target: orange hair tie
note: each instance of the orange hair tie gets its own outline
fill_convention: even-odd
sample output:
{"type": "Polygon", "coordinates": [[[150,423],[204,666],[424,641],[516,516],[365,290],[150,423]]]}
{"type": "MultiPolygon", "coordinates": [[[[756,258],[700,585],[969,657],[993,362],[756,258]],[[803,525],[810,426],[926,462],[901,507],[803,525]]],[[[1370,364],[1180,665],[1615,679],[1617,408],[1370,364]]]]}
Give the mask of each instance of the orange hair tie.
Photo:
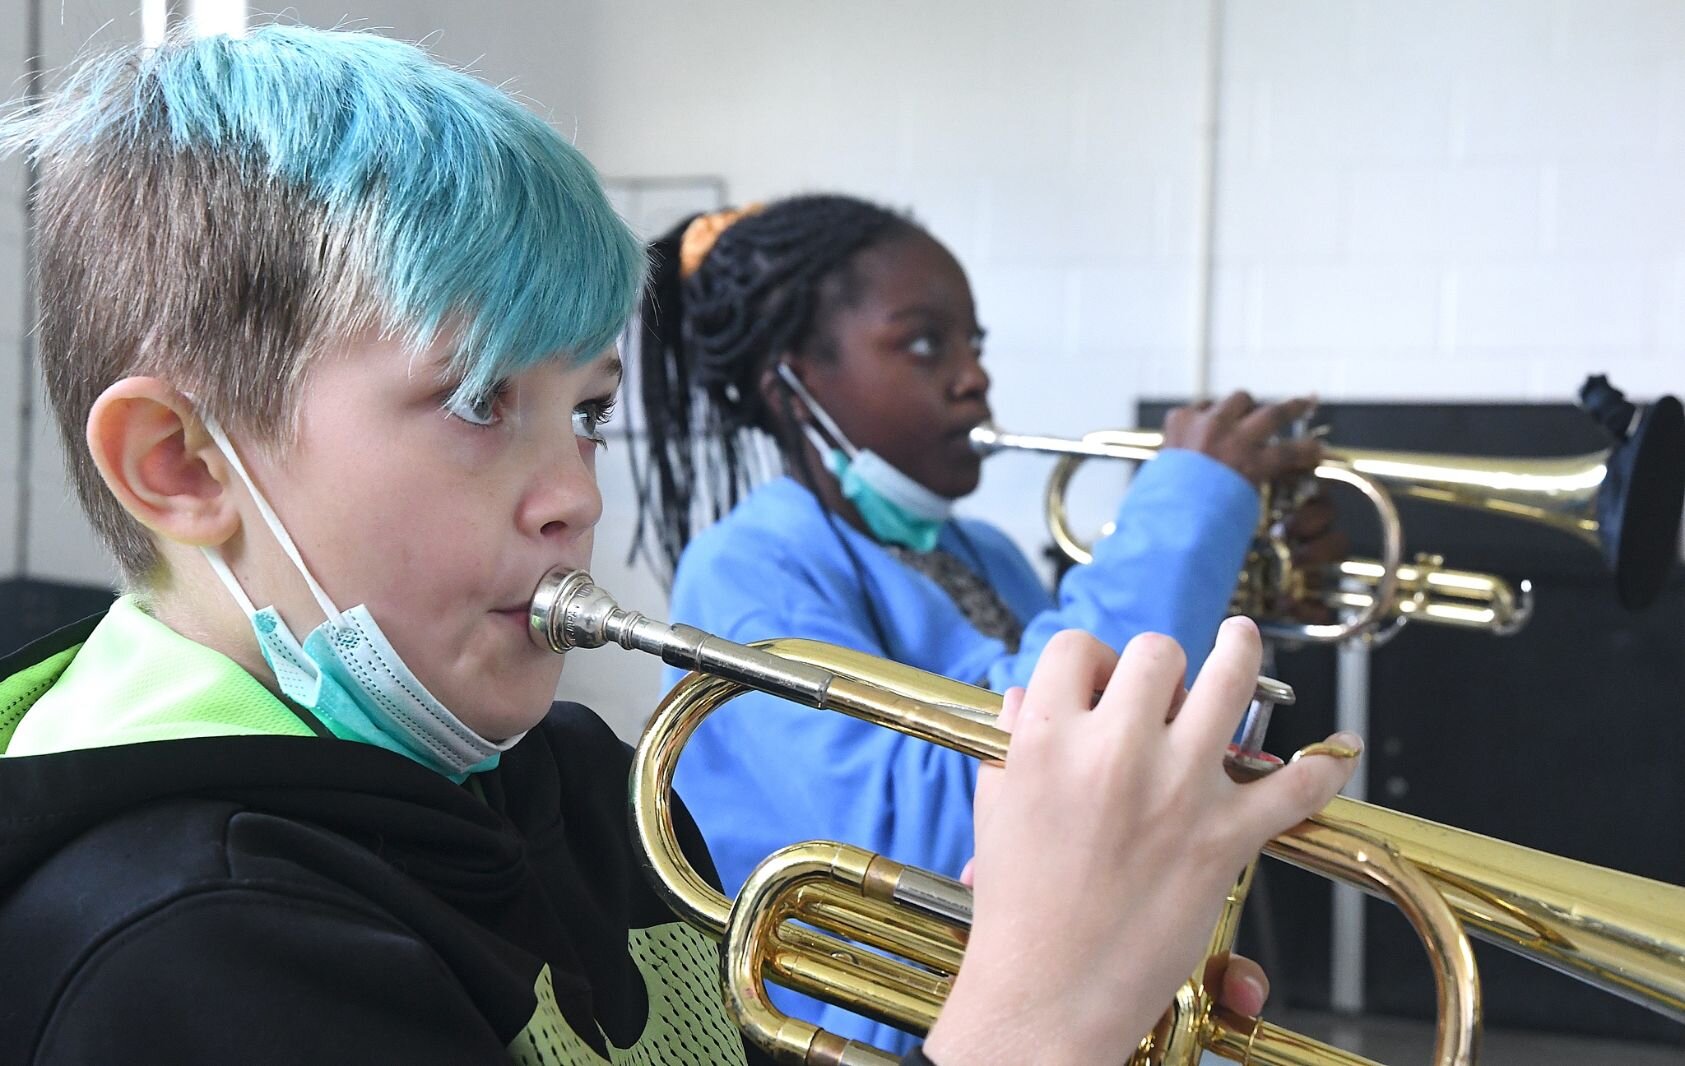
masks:
{"type": "Polygon", "coordinates": [[[687,226],[681,238],[679,258],[679,277],[688,279],[699,270],[706,257],[724,232],[743,217],[759,213],[765,206],[760,203],[754,203],[739,209],[725,209],[696,217],[687,226]]]}

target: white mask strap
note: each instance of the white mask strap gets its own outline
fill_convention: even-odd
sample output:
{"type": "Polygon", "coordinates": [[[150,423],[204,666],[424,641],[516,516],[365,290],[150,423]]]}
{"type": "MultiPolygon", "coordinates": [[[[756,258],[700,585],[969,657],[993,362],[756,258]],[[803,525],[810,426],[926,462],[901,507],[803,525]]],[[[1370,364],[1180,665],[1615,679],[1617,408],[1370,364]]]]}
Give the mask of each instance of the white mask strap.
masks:
{"type": "MultiPolygon", "coordinates": [[[[235,471],[245,484],[266,524],[284,551],[303,577],[316,601],[327,617],[338,622],[341,618],[341,614],[314,578],[284,526],[250,476],[233,446],[214,418],[201,411],[201,419],[207,431],[223,452],[235,471]]],[[[233,580],[230,571],[226,580],[233,580]]],[[[247,599],[242,591],[241,598],[247,599]]]]}
{"type": "Polygon", "coordinates": [[[219,548],[202,546],[201,551],[217,575],[250,620],[255,619],[256,608],[228,566],[219,548]]]}
{"type": "Polygon", "coordinates": [[[822,433],[812,425],[804,423],[802,428],[808,441],[822,457],[833,450],[831,444],[827,441],[822,433]]]}
{"type": "MultiPolygon", "coordinates": [[[[777,372],[786,385],[796,394],[823,428],[831,441],[852,460],[859,452],[824,409],[812,396],[787,363],[779,362],[777,372]]],[[[816,431],[812,425],[804,423],[804,430],[809,438],[822,453],[826,450],[825,446],[814,440],[816,431]]]]}

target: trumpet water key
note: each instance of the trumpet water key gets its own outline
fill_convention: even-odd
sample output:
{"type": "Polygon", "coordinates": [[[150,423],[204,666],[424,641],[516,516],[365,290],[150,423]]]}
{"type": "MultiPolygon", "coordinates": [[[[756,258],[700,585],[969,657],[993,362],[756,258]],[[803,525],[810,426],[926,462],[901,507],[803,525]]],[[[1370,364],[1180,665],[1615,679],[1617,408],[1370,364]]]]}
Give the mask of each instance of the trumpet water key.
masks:
{"type": "MultiPolygon", "coordinates": [[[[728,1007],[751,1039],[784,1062],[885,1066],[895,1058],[777,1013],[764,992],[767,979],[916,1033],[931,1025],[961,963],[970,916],[970,892],[958,883],[837,842],[806,842],[783,849],[761,863],[733,902],[709,885],[682,854],[672,822],[671,783],[683,745],[706,716],[748,690],[764,691],[811,707],[836,711],[993,762],[1008,759],[1008,735],[992,724],[1001,704],[997,694],[871,656],[813,641],[786,639],[746,646],[620,608],[582,572],[553,571],[541,581],[530,609],[532,639],[556,652],[618,644],[693,671],[662,700],[637,747],[631,784],[632,824],[652,880],[680,917],[723,942],[722,983],[728,1007]]],[[[1443,1066],[1473,1063],[1478,1043],[1480,998],[1469,933],[1685,1022],[1685,889],[1576,862],[1339,797],[1324,810],[1266,845],[1266,854],[1393,900],[1412,921],[1433,961],[1441,1011],[1432,1060],[1443,1066]]],[[[1130,1063],[1193,1066],[1204,1051],[1252,1066],[1360,1066],[1368,1060],[1254,1018],[1219,1009],[1200,973],[1182,988],[1160,1026],[1135,1053],[1130,1063]]],[[[1269,772],[1272,760],[1254,750],[1271,706],[1292,696],[1285,686],[1261,678],[1240,749],[1230,754],[1230,773],[1240,777],[1269,772]]],[[[1228,954],[1250,875],[1237,881],[1209,947],[1213,957],[1228,954]]]]}
{"type": "MultiPolygon", "coordinates": [[[[1679,553],[1680,518],[1685,505],[1685,412],[1676,398],[1666,396],[1640,409],[1598,375],[1582,387],[1581,403],[1616,442],[1606,451],[1560,458],[1482,457],[1331,447],[1314,477],[1357,487],[1374,506],[1382,536],[1381,560],[1345,559],[1330,572],[1305,570],[1294,562],[1280,529],[1295,497],[1290,485],[1266,487],[1257,537],[1236,587],[1235,609],[1256,618],[1267,636],[1296,643],[1336,643],[1355,637],[1381,639],[1411,620],[1509,634],[1524,626],[1531,609],[1532,586],[1526,580],[1514,585],[1497,576],[1447,568],[1439,556],[1421,554],[1406,562],[1393,496],[1402,496],[1503,515],[1556,529],[1600,550],[1613,573],[1619,599],[1627,608],[1640,609],[1655,599],[1679,553]],[[1295,603],[1320,602],[1344,620],[1336,626],[1294,622],[1286,613],[1295,603]]],[[[1067,501],[1071,482],[1083,461],[1098,458],[1145,462],[1164,448],[1163,434],[1142,430],[1100,430],[1075,439],[1006,432],[986,423],[972,430],[972,446],[985,456],[1012,448],[1060,455],[1045,491],[1045,517],[1056,546],[1072,562],[1090,562],[1093,550],[1071,529],[1067,501]]]]}

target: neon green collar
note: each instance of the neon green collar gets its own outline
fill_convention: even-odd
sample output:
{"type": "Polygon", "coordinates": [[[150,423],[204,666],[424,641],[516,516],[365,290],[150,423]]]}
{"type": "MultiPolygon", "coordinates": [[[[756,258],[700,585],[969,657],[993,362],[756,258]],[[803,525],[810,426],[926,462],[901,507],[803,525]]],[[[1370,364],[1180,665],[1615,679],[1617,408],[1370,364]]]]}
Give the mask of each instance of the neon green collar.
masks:
{"type": "Polygon", "coordinates": [[[3,753],[7,756],[39,755],[86,748],[195,737],[247,735],[314,735],[311,729],[300,717],[234,661],[179,634],[145,613],[131,596],[120,597],[47,690],[34,701],[17,726],[3,753]]]}

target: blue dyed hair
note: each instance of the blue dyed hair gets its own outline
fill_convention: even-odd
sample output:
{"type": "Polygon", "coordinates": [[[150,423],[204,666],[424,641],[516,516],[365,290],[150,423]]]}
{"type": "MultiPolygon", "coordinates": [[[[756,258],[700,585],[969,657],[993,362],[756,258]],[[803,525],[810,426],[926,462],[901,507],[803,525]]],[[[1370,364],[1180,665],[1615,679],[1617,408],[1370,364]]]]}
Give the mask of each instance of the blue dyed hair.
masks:
{"type": "Polygon", "coordinates": [[[129,576],[157,561],[149,540],[106,492],[81,439],[88,411],[102,389],[129,373],[157,373],[198,396],[222,422],[270,438],[290,412],[312,351],[371,326],[401,337],[420,351],[448,330],[456,347],[450,371],[462,398],[548,359],[585,362],[610,346],[633,314],[643,271],[643,248],[609,204],[588,161],[546,123],[502,92],[434,60],[417,47],[366,33],[269,24],[242,38],[174,39],[157,48],[124,50],[84,62],[52,96],[0,119],[0,151],[25,150],[39,165],[37,203],[43,369],[83,500],[129,576]]]}
{"type": "Polygon", "coordinates": [[[462,326],[458,371],[474,391],[560,353],[585,361],[607,349],[631,317],[641,280],[642,248],[607,202],[590,163],[548,125],[497,89],[431,59],[417,47],[366,33],[269,24],[242,38],[187,39],[136,55],[120,54],[82,68],[63,90],[80,101],[35,129],[34,150],[50,155],[92,140],[167,137],[171,148],[231,153],[302,189],[326,208],[328,227],[352,230],[367,275],[391,320],[425,345],[449,318],[462,326]]]}

